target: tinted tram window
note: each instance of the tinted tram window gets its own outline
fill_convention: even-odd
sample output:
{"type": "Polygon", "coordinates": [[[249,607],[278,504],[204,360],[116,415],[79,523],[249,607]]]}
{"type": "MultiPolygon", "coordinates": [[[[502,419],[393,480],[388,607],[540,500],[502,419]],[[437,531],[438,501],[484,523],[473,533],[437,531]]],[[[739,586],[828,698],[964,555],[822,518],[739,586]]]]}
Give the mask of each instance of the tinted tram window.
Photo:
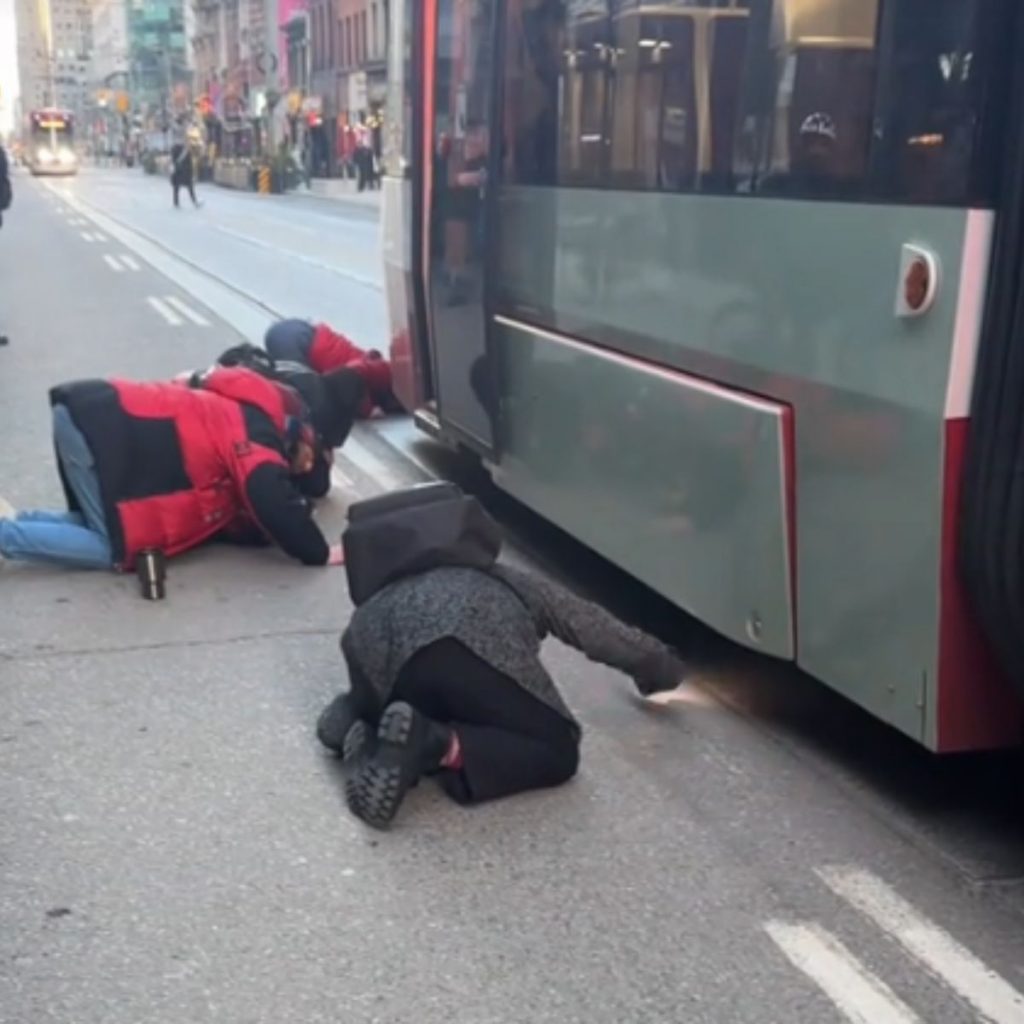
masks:
{"type": "Polygon", "coordinates": [[[881,198],[936,203],[989,202],[994,194],[996,164],[1001,150],[1001,97],[1008,85],[1010,25],[1016,0],[900,0],[884,4],[880,41],[882,63],[876,108],[876,123],[871,172],[871,192],[881,198]]]}
{"type": "Polygon", "coordinates": [[[878,0],[827,0],[815,3],[790,0],[756,0],[736,144],[737,186],[740,191],[803,198],[857,198],[863,190],[870,148],[875,85],[878,0]]]}
{"type": "Polygon", "coordinates": [[[508,0],[505,30],[504,180],[513,183],[668,191],[698,191],[803,198],[955,203],[984,199],[990,190],[993,144],[998,138],[998,94],[1010,57],[1002,44],[1015,0],[508,0]]]}

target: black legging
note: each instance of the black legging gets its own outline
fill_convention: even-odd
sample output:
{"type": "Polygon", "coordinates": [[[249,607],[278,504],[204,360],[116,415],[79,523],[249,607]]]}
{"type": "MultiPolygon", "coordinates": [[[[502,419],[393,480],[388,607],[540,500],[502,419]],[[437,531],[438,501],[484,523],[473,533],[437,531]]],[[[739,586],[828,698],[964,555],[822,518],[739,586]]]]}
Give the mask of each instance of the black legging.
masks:
{"type": "MultiPolygon", "coordinates": [[[[579,728],[452,638],[446,638],[418,651],[402,668],[390,699],[406,701],[427,717],[452,726],[459,737],[463,761],[461,771],[443,770],[438,777],[445,791],[459,803],[476,803],[529,790],[560,785],[574,776],[579,764],[579,728]]],[[[354,698],[360,686],[358,669],[351,677],[354,698]]]]}
{"type": "Polygon", "coordinates": [[[172,149],[171,159],[173,164],[171,177],[174,207],[179,205],[179,191],[182,187],[186,188],[194,205],[198,206],[198,201],[194,189],[194,178],[192,164],[192,157],[179,145],[175,145],[172,149]]]}

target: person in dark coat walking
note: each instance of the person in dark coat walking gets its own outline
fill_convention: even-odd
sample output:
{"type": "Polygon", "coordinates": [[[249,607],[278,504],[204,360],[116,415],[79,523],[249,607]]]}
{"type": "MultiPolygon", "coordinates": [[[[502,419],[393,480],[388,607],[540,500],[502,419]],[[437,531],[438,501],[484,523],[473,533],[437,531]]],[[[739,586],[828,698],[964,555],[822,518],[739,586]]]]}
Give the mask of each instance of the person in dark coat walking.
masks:
{"type": "Polygon", "coordinates": [[[172,170],[171,176],[173,203],[176,208],[180,208],[179,193],[181,188],[186,188],[196,209],[200,206],[194,187],[194,157],[191,146],[186,142],[173,144],[171,152],[172,170]]]}
{"type": "Polygon", "coordinates": [[[406,576],[379,589],[355,609],[340,644],[349,671],[350,689],[334,700],[321,715],[317,730],[321,743],[344,757],[347,772],[346,797],[350,811],[372,827],[386,827],[393,819],[409,789],[424,775],[436,775],[445,791],[457,802],[471,804],[568,781],[577,772],[581,729],[539,657],[541,640],[550,634],[580,650],[592,660],[626,671],[642,694],[671,689],[682,683],[686,670],[678,655],[659,641],[539,575],[499,564],[488,570],[448,566],[406,576]]]}

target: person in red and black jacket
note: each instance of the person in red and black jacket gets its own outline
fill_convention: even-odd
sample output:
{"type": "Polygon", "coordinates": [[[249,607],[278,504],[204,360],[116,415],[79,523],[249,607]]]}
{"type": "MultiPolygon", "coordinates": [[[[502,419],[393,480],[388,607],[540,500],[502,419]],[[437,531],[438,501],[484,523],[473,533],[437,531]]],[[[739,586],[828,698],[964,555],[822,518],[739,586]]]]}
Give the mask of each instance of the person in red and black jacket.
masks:
{"type": "Polygon", "coordinates": [[[392,391],[391,366],[377,350],[362,350],[349,339],[323,323],[314,324],[303,319],[285,319],[272,325],[265,334],[264,348],[275,361],[298,363],[323,374],[343,368],[354,370],[365,382],[367,393],[358,411],[361,418],[369,418],[377,407],[386,413],[402,411],[392,391]]]}
{"type": "Polygon", "coordinates": [[[307,420],[308,411],[294,391],[248,370],[224,368],[205,375],[199,389],[171,382],[142,383],[119,380],[86,380],[59,385],[50,392],[58,466],[68,501],[68,512],[30,511],[0,519],[0,556],[14,560],[38,561],[94,568],[131,569],[139,552],[153,547],[172,557],[216,537],[246,534],[254,526],[289,555],[307,565],[341,564],[341,547],[330,547],[312,518],[310,506],[293,485],[292,476],[308,471],[313,462],[315,438],[307,420]]]}

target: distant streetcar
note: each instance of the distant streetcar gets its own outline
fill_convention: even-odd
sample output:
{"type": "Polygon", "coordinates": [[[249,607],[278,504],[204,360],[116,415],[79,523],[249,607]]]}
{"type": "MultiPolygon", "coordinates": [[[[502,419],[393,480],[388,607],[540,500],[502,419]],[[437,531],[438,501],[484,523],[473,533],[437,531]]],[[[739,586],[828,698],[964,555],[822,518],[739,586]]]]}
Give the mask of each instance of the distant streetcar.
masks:
{"type": "Polygon", "coordinates": [[[28,138],[25,148],[26,163],[33,175],[75,175],[78,170],[78,158],[74,148],[74,117],[69,111],[53,108],[45,108],[31,111],[28,116],[28,138]]]}

